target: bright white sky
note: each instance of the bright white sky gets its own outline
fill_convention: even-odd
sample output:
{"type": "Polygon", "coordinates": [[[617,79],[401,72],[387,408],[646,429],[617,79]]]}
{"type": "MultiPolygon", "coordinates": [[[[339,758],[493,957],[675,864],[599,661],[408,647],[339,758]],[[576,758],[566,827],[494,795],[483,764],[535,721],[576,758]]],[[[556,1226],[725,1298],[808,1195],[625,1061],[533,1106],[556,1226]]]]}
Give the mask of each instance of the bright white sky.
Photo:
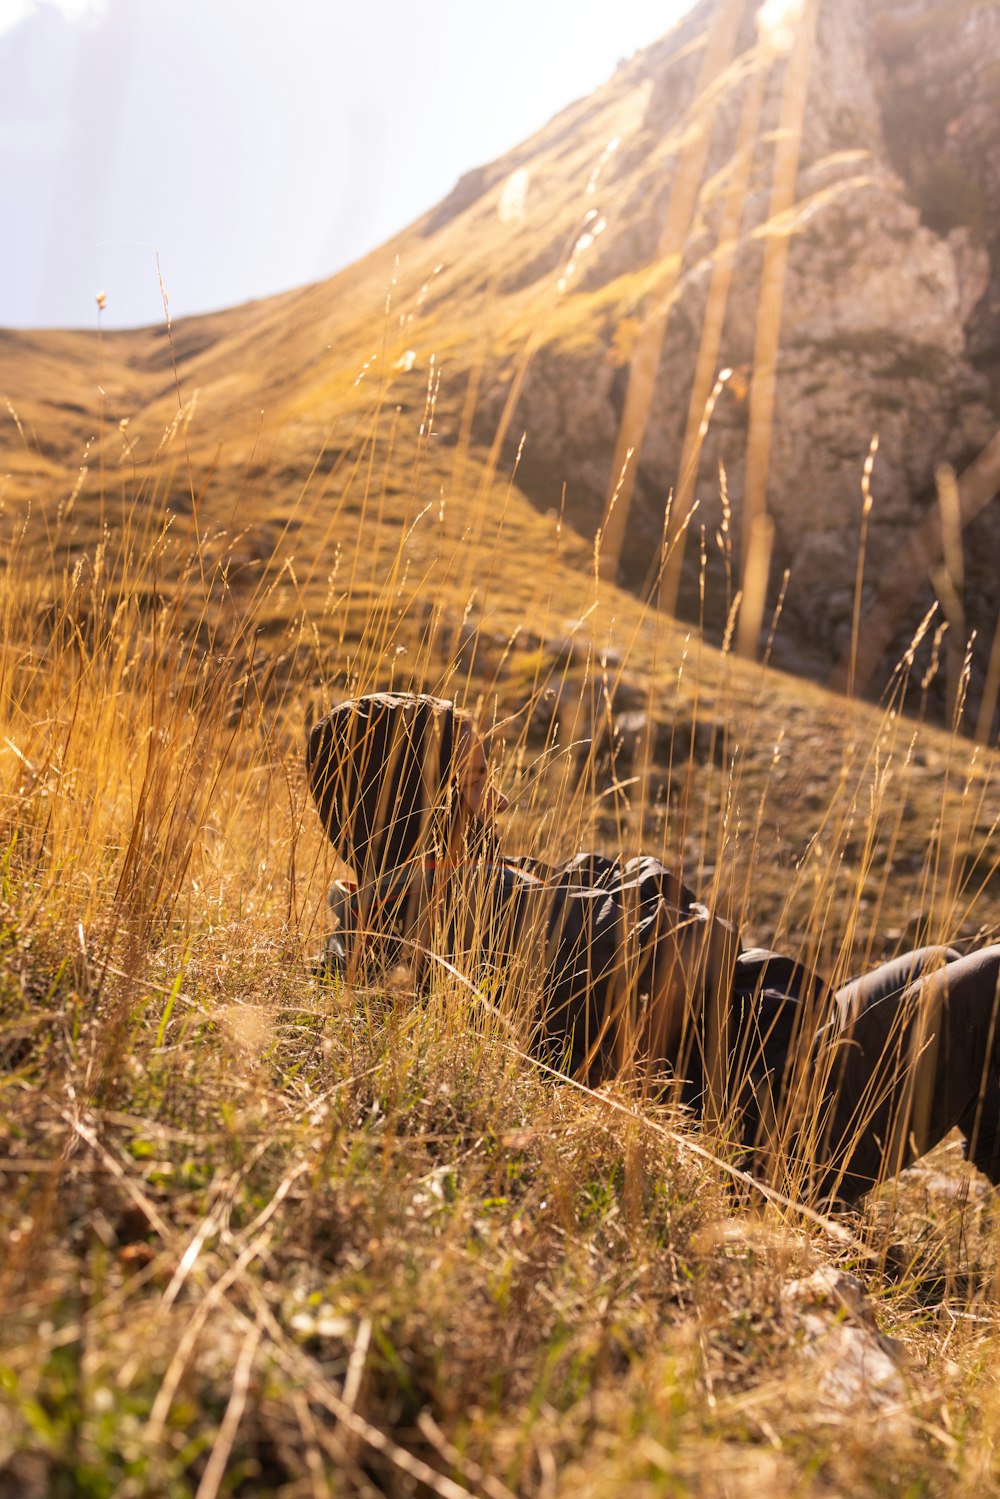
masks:
{"type": "Polygon", "coordinates": [[[463,171],[502,154],[612,73],[618,61],[668,30],[693,0],[436,0],[426,7],[415,0],[0,0],[0,326],[95,326],[97,291],[107,292],[106,326],[127,326],[163,320],[155,257],[158,251],[173,316],[227,306],[324,277],[383,241],[445,195],[463,171]]]}

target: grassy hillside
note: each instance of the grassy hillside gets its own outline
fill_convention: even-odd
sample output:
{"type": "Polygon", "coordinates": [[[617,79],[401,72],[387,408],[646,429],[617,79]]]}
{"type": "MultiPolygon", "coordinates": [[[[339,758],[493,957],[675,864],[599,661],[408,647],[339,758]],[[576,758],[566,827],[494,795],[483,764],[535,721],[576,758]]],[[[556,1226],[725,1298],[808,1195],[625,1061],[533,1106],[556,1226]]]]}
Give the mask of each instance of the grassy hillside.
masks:
{"type": "MultiPolygon", "coordinates": [[[[996,757],[920,723],[934,624],[916,670],[904,663],[879,709],[834,699],[667,622],[599,578],[593,548],[535,509],[472,441],[437,438],[442,412],[461,425],[465,377],[347,367],[321,406],[273,376],[281,418],[263,426],[238,390],[254,344],[247,310],[177,331],[179,393],[150,333],[134,340],[15,339],[19,419],[4,504],[2,1015],[3,1226],[0,1483],[16,1494],[656,1494],[995,1492],[994,1227],[992,1205],[951,1146],[870,1201],[861,1216],[832,1224],[745,1177],[727,1145],[625,1080],[596,1094],[545,1075],[463,979],[440,971],[419,1002],[403,972],[375,991],[319,984],[312,973],[332,864],[304,789],[300,751],[306,718],[348,688],[410,684],[452,694],[498,731],[499,774],[513,792],[507,843],[554,856],[582,846],[655,848],[741,913],[747,935],[792,946],[837,975],[922,938],[969,940],[998,932],[996,757]],[[618,725],[613,755],[600,743],[606,722],[618,725]],[[55,416],[55,389],[81,410],[55,416]]],[[[276,338],[307,292],[263,313],[276,338]]]]}
{"type": "Polygon", "coordinates": [[[319,981],[314,961],[329,922],[325,892],[337,868],[304,786],[305,726],[345,692],[404,686],[449,695],[476,715],[513,804],[502,829],[508,849],[559,859],[580,848],[656,852],[737,920],[748,942],[775,943],[837,980],[923,941],[977,945],[1000,938],[999,758],[965,738],[960,691],[953,734],[923,721],[945,648],[938,617],[928,617],[874,705],[843,698],[733,654],[740,614],[724,490],[718,535],[693,525],[687,547],[720,582],[698,625],[676,625],[651,607],[666,557],[651,555],[645,599],[602,578],[600,537],[573,530],[559,473],[543,506],[526,499],[515,397],[545,344],[570,352],[601,339],[625,351],[665,268],[586,281],[598,233],[588,189],[643,91],[609,87],[560,115],[519,153],[469,177],[426,219],[333,281],[224,313],[127,334],[0,333],[0,1107],[0,1496],[437,1495],[960,1495],[999,1494],[996,1204],[953,1140],[836,1222],[821,1215],[780,1150],[752,1176],[725,1128],[703,1129],[633,1070],[595,1093],[541,1065],[526,1053],[530,992],[498,1009],[479,987],[475,951],[461,970],[434,963],[426,992],[404,967],[369,984],[319,981]],[[530,157],[533,180],[552,185],[544,217],[520,215],[516,174],[530,157]]]}

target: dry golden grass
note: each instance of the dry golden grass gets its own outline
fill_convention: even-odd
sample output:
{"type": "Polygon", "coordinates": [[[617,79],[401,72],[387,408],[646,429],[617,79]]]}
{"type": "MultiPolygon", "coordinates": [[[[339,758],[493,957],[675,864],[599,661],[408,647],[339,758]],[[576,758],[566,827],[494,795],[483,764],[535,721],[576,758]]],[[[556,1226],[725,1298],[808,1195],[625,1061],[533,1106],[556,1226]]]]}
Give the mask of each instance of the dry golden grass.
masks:
{"type": "Polygon", "coordinates": [[[318,985],[312,973],[332,865],[305,790],[300,754],[306,718],[348,688],[413,685],[455,695],[487,725],[532,705],[499,735],[500,774],[516,794],[507,842],[540,854],[652,846],[741,915],[744,926],[843,974],[913,941],[997,931],[996,758],[898,711],[922,692],[904,668],[880,710],[847,703],[720,650],[600,580],[594,556],[552,517],[541,517],[475,447],[441,450],[429,419],[381,391],[350,410],[354,434],[334,461],[303,452],[286,487],[265,466],[239,498],[213,468],[198,414],[175,421],[142,453],[97,412],[104,487],[73,500],[45,473],[33,478],[31,514],[9,501],[3,575],[2,817],[3,1301],[4,1483],[23,1494],[409,1493],[980,1494],[997,1490],[993,1206],[950,1151],[877,1196],[857,1221],[827,1225],[732,1178],[710,1137],[624,1084],[593,1094],[539,1072],[464,984],[440,973],[419,1003],[402,976],[374,989],[318,985]],[[881,1330],[901,1340],[899,1387],[839,1393],[782,1290],[823,1264],[855,1269],[869,1284],[881,1330]],[[650,767],[623,745],[613,771],[587,743],[609,700],[652,708],[662,732],[650,767]]]}
{"type": "MultiPolygon", "coordinates": [[[[230,312],[135,334],[1,334],[5,375],[0,530],[0,1242],[0,1495],[467,1495],[980,1495],[1000,1492],[996,1206],[950,1143],[838,1223],[816,1216],[777,1150],[770,1185],[742,1174],[722,1128],[709,1132],[626,1077],[594,1093],[532,1062],[517,1018],[537,997],[514,989],[501,1016],[478,990],[474,933],[464,973],[433,965],[426,993],[401,971],[367,984],[320,983],[314,972],[335,864],[306,791],[302,760],[306,722],[347,692],[406,686],[454,697],[492,736],[498,774],[514,799],[504,832],[510,849],[558,859],[581,847],[658,853],[758,940],[801,955],[836,980],[921,941],[983,942],[1000,934],[998,756],[922,722],[940,651],[935,622],[872,707],[735,658],[741,616],[724,529],[725,635],[664,620],[652,606],[668,556],[652,559],[647,600],[602,579],[599,547],[565,525],[559,482],[543,515],[519,489],[512,399],[543,343],[570,352],[599,338],[627,360],[650,306],[667,315],[672,260],[586,286],[591,183],[640,119],[649,95],[634,66],[630,84],[571,107],[529,145],[547,196],[544,215],[522,218],[505,163],[453,220],[437,213],[331,283],[230,312]],[[816,1272],[857,1274],[869,1295],[854,1305],[848,1281],[794,1290],[816,1272]],[[483,404],[500,415],[484,439],[483,404]]],[[[683,132],[649,143],[647,186],[684,143],[683,132]]],[[[608,171],[601,210],[624,216],[629,183],[608,171]]]]}

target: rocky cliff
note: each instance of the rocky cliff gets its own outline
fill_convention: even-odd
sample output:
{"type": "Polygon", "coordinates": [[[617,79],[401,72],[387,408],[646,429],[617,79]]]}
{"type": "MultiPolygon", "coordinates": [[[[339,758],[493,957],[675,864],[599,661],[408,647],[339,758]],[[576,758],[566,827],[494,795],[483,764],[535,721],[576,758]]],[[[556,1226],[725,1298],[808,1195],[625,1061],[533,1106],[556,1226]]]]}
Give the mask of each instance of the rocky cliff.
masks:
{"type": "MultiPolygon", "coordinates": [[[[566,513],[581,531],[592,534],[606,510],[615,443],[643,338],[658,318],[665,322],[621,555],[620,572],[635,586],[646,581],[662,535],[666,497],[679,486],[696,366],[713,319],[721,325],[711,363],[734,371],[717,401],[697,466],[695,527],[705,525],[710,570],[719,570],[720,464],[726,472],[737,578],[750,416],[762,335],[759,319],[769,240],[787,237],[765,505],[774,523],[771,599],[791,569],[777,659],[820,676],[834,669],[850,645],[862,511],[862,474],[872,437],[879,436],[868,521],[862,623],[918,527],[939,505],[934,473],[944,463],[960,474],[995,436],[1000,420],[1000,4],[988,0],[819,0],[789,212],[775,218],[775,179],[795,55],[773,27],[796,17],[795,5],[730,6],[729,48],[705,88],[705,55],[726,0],[711,0],[655,46],[624,64],[598,101],[631,102],[630,122],[606,152],[575,257],[556,213],[549,242],[508,278],[517,289],[563,270],[561,294],[578,312],[539,338],[509,429],[511,451],[525,432],[520,481],[546,507],[566,482],[566,513]],[[679,220],[677,204],[699,132],[703,147],[689,213],[679,220]]],[[[1000,505],[980,500],[962,529],[919,561],[924,574],[900,590],[886,662],[902,650],[937,590],[960,656],[970,630],[978,631],[971,697],[980,698],[997,621],[1000,505]]],[[[477,421],[482,435],[493,432],[509,397],[516,361],[495,362],[477,421]]],[[[679,593],[682,611],[697,608],[698,548],[690,546],[679,593]]],[[[553,213],[543,185],[525,195],[525,216],[553,213]]],[[[459,189],[451,210],[468,212],[460,192],[477,197],[495,174],[459,189]]],[[[534,157],[528,149],[501,165],[528,178],[534,157]]],[[[708,589],[709,608],[725,614],[725,589],[708,589]]],[[[551,153],[553,125],[539,140],[551,153]]]]}

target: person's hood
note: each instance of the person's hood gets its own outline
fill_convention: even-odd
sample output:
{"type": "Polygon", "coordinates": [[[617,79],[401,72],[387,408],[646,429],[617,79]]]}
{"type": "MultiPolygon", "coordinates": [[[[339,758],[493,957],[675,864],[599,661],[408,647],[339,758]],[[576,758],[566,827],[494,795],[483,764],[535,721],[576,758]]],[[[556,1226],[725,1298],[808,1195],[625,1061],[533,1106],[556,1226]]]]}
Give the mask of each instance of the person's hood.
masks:
{"type": "Polygon", "coordinates": [[[306,759],[310,787],[328,835],[361,882],[377,879],[420,855],[432,854],[458,808],[455,780],[456,717],[453,703],[427,695],[407,693],[376,693],[342,702],[310,728],[306,759]]]}

